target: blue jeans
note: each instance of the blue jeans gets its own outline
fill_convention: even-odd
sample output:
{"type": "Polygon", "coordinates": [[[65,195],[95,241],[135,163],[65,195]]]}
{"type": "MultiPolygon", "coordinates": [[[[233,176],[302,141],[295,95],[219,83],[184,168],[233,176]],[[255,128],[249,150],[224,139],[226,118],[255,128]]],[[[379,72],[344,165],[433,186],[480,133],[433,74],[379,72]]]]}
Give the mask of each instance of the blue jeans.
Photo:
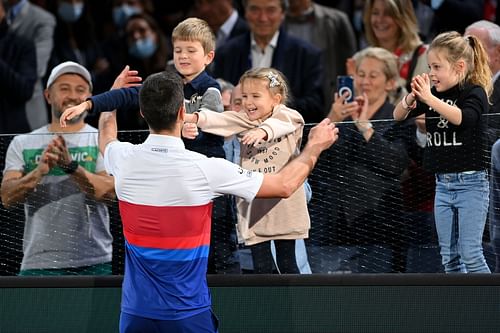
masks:
{"type": "Polygon", "coordinates": [[[496,263],[495,272],[500,273],[500,139],[493,144],[491,155],[491,173],[490,196],[489,220],[490,224],[489,228],[491,245],[496,259],[496,263]]]}
{"type": "Polygon", "coordinates": [[[482,238],[485,226],[489,200],[489,187],[487,171],[476,171],[474,172],[450,173],[436,174],[436,184],[435,205],[434,209],[437,234],[439,239],[440,251],[445,272],[450,273],[468,272],[473,273],[490,273],[483,254],[482,243],[482,238]]]}

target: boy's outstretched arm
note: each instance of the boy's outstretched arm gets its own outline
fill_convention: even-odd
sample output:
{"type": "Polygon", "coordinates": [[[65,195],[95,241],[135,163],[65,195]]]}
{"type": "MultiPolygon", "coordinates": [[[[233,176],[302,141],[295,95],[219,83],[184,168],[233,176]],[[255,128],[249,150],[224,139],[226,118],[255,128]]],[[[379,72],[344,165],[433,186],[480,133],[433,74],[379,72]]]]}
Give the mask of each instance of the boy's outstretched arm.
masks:
{"type": "Polygon", "coordinates": [[[129,107],[138,108],[139,104],[138,97],[141,77],[137,76],[138,72],[134,70],[130,70],[128,64],[117,77],[115,80],[111,91],[96,95],[92,97],[88,100],[76,106],[66,109],[60,117],[60,123],[62,127],[65,127],[67,121],[87,111],[88,113],[97,114],[101,112],[113,110],[120,108],[129,107]]]}

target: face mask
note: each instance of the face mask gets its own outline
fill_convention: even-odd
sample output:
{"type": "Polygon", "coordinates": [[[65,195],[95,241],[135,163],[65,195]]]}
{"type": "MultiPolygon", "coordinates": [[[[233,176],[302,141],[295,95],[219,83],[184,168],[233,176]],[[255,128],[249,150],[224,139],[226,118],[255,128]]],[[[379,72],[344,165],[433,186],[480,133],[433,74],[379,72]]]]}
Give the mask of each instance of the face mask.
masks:
{"type": "Polygon", "coordinates": [[[61,2],[59,5],[58,10],[58,14],[63,21],[70,23],[76,22],[81,16],[83,11],[84,6],[83,2],[81,3],[72,4],[65,2],[61,2]]]}
{"type": "Polygon", "coordinates": [[[125,24],[127,20],[131,15],[140,13],[141,9],[136,7],[130,6],[126,4],[124,4],[116,8],[115,6],[113,9],[113,20],[115,24],[119,27],[123,27],[125,24]]]}
{"type": "Polygon", "coordinates": [[[151,36],[145,38],[136,40],[129,48],[129,54],[136,58],[143,59],[147,58],[153,55],[157,48],[156,44],[151,36]]]}

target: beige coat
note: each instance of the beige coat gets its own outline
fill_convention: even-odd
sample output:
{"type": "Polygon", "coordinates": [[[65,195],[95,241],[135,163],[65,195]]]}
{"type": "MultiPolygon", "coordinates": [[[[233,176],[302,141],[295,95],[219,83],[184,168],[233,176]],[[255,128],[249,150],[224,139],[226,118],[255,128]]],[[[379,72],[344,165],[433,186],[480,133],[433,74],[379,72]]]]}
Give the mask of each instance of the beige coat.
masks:
{"type": "MultiPolygon", "coordinates": [[[[272,115],[264,121],[260,120],[250,121],[244,112],[239,113],[231,111],[220,113],[205,111],[199,113],[198,125],[203,131],[226,137],[235,134],[240,137],[247,131],[258,127],[266,131],[268,135],[267,141],[256,146],[240,144],[241,150],[241,166],[245,169],[265,173],[276,173],[292,159],[296,157],[299,153],[304,124],[303,118],[297,111],[290,109],[283,105],[278,105],[273,111],[272,115]]],[[[307,238],[310,227],[310,221],[303,185],[293,195],[286,199],[256,199],[249,203],[237,198],[239,236],[247,246],[275,239],[300,239],[307,238]]]]}

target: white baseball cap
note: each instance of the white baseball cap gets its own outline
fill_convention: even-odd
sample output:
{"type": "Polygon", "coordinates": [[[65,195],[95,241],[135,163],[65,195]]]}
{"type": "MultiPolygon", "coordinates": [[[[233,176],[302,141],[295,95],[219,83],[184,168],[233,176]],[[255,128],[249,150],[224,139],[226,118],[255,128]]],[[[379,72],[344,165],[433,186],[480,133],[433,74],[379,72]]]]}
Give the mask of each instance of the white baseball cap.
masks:
{"type": "Polygon", "coordinates": [[[59,76],[70,73],[77,74],[83,77],[88,83],[90,87],[91,92],[93,87],[92,84],[91,75],[87,69],[81,65],[75,62],[67,61],[60,64],[53,68],[47,82],[47,88],[49,88],[59,76]]]}

